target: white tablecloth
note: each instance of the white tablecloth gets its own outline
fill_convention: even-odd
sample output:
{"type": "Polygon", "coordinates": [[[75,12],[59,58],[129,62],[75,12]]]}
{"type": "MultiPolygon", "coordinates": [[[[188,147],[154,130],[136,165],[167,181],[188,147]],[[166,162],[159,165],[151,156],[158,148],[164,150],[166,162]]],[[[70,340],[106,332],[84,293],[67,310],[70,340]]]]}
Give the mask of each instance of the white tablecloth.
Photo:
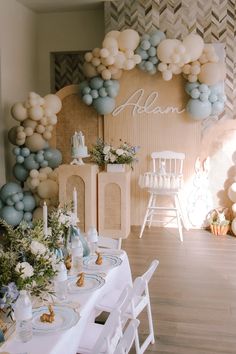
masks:
{"type": "MultiPolygon", "coordinates": [[[[78,302],[80,305],[80,318],[77,325],[68,330],[48,335],[33,335],[32,340],[27,343],[21,343],[15,334],[12,335],[4,345],[0,347],[0,351],[6,351],[12,354],[76,354],[82,335],[86,335],[86,333],[83,334],[86,324],[90,321],[94,321],[95,311],[95,307],[99,300],[103,295],[116,288],[123,289],[127,284],[131,284],[132,282],[130,267],[127,255],[124,251],[120,251],[119,255],[123,261],[121,265],[108,271],[105,278],[105,285],[98,290],[81,295],[69,295],[69,299],[74,302],[78,302]]],[[[112,254],[112,250],[108,251],[112,254]]],[[[116,250],[113,254],[117,254],[116,250]]]]}

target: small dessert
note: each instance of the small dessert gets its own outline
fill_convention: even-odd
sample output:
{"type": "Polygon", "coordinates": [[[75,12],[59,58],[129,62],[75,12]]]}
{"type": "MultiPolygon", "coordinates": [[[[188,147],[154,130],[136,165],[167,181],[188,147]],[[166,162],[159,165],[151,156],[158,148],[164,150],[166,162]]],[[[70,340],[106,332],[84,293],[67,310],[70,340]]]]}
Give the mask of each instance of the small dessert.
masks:
{"type": "Polygon", "coordinates": [[[102,256],[100,253],[96,252],[97,256],[96,262],[94,262],[98,265],[101,265],[103,261],[102,256]]]}
{"type": "Polygon", "coordinates": [[[77,286],[79,287],[83,287],[84,285],[84,281],[85,279],[83,271],[82,273],[80,273],[79,277],[76,283],[77,286]]]}
{"type": "Polygon", "coordinates": [[[65,265],[67,270],[70,270],[72,266],[72,256],[70,255],[69,254],[65,260],[65,265]]]}
{"type": "Polygon", "coordinates": [[[49,314],[47,313],[42,314],[40,317],[40,321],[46,323],[52,323],[55,319],[55,315],[52,305],[50,305],[48,306],[49,314]]]}

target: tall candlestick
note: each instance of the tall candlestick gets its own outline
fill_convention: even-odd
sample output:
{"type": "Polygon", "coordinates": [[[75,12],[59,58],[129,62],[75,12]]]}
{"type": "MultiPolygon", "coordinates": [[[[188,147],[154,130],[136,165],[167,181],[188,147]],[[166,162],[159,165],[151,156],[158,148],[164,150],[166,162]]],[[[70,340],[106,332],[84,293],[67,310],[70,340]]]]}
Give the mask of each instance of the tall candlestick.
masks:
{"type": "Polygon", "coordinates": [[[76,214],[78,213],[77,208],[77,191],[75,187],[74,186],[73,193],[73,211],[75,215],[75,216],[77,220],[78,215],[76,214]]]}
{"type": "Polygon", "coordinates": [[[46,236],[48,235],[48,231],[47,218],[47,206],[46,202],[44,202],[43,207],[43,227],[44,235],[46,236]]]}

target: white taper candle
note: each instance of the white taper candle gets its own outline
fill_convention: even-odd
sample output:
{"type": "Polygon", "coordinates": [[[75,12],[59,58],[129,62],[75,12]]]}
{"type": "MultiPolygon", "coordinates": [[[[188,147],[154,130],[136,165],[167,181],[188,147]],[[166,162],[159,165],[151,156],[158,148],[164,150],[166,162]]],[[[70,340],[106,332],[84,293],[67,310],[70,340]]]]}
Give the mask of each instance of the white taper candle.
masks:
{"type": "Polygon", "coordinates": [[[73,193],[73,211],[75,215],[75,216],[77,220],[78,215],[77,204],[77,191],[75,187],[74,186],[73,193]]]}
{"type": "Polygon", "coordinates": [[[43,207],[43,227],[44,235],[47,236],[48,234],[48,229],[47,218],[48,218],[47,214],[48,214],[47,210],[47,206],[46,202],[44,202],[43,207]]]}

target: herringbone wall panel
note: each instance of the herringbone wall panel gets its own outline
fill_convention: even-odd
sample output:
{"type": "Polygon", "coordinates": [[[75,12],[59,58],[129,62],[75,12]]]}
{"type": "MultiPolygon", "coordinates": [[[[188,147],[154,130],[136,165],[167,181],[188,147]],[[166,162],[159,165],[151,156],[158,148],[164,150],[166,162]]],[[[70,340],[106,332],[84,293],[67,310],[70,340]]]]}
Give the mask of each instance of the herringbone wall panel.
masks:
{"type": "Polygon", "coordinates": [[[236,31],[236,0],[136,0],[120,0],[112,2],[105,1],[105,24],[106,32],[113,30],[123,30],[127,28],[132,28],[136,30],[141,34],[155,28],[159,28],[166,33],[167,38],[176,38],[181,39],[191,32],[197,33],[203,38],[205,42],[220,42],[225,44],[227,77],[226,75],[225,88],[227,99],[225,111],[221,118],[236,118],[236,41],[235,37],[236,31]]]}
{"type": "Polygon", "coordinates": [[[53,73],[52,82],[52,91],[55,92],[68,85],[73,84],[77,84],[85,79],[83,72],[84,52],[77,53],[52,53],[52,75],[53,73]]]}

